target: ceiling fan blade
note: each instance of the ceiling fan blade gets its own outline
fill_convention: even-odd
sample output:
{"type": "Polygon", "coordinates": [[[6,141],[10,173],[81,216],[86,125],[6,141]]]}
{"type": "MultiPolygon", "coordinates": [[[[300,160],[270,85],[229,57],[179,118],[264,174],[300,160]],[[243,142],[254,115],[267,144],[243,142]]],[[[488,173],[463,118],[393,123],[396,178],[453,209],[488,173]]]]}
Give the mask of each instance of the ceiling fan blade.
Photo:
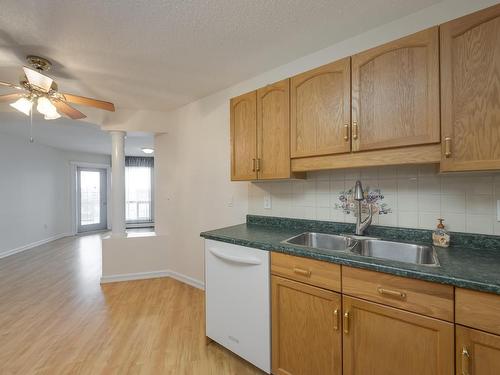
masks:
{"type": "Polygon", "coordinates": [[[0,86],[3,86],[16,89],[19,90],[23,90],[25,89],[21,87],[11,83],[5,82],[0,81],[0,86]]]}
{"type": "Polygon", "coordinates": [[[114,103],[94,99],[76,95],[64,93],[62,95],[65,97],[66,101],[70,103],[93,107],[113,112],[115,111],[114,103]]]}
{"type": "Polygon", "coordinates": [[[17,100],[18,98],[22,97],[22,94],[20,93],[14,93],[10,94],[2,95],[0,97],[0,102],[5,102],[17,100]]]}
{"type": "Polygon", "coordinates": [[[37,71],[27,67],[23,67],[24,72],[29,83],[33,86],[35,86],[44,92],[49,92],[53,82],[54,82],[52,78],[37,71]]]}
{"type": "Polygon", "coordinates": [[[51,101],[60,113],[64,114],[74,120],[79,119],[85,118],[86,116],[81,112],[71,106],[63,101],[59,100],[51,100],[51,101]]]}

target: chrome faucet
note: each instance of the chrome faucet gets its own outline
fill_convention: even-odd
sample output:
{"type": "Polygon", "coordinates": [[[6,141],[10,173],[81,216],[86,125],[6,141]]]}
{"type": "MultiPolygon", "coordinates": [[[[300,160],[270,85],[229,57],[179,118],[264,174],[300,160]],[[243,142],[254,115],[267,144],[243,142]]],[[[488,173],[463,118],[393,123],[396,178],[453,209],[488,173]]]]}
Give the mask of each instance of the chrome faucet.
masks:
{"type": "Polygon", "coordinates": [[[357,180],[355,184],[354,194],[354,198],[357,202],[358,206],[356,221],[356,230],[355,234],[361,236],[366,228],[371,224],[373,214],[372,210],[372,206],[373,205],[369,204],[369,213],[365,220],[361,220],[362,210],[362,201],[365,199],[361,181],[357,180]]]}

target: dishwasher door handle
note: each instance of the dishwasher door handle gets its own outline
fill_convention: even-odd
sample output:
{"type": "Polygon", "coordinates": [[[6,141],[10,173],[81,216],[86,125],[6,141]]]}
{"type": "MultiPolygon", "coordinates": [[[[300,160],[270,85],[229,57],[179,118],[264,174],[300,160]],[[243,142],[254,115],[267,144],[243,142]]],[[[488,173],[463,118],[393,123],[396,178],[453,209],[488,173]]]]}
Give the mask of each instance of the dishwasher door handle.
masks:
{"type": "Polygon", "coordinates": [[[215,256],[221,259],[235,263],[249,265],[259,265],[263,262],[261,260],[255,257],[242,257],[240,256],[227,254],[218,249],[214,248],[209,248],[208,250],[215,256]]]}

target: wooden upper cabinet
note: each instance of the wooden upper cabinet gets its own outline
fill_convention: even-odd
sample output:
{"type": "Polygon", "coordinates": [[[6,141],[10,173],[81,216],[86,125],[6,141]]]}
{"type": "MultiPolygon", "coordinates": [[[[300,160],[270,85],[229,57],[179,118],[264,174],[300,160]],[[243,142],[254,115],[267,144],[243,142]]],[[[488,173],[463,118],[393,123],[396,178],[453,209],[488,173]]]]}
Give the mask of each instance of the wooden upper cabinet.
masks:
{"type": "Polygon", "coordinates": [[[272,374],[277,375],[341,375],[342,371],[341,298],[340,294],[273,275],[272,280],[272,374]]]}
{"type": "Polygon", "coordinates": [[[500,4],[441,25],[441,96],[443,155],[441,171],[458,171],[500,169],[500,4]]]}
{"type": "Polygon", "coordinates": [[[304,73],[291,78],[291,158],[324,155],[349,152],[351,148],[350,141],[350,57],[335,62],[304,73]]]}
{"type": "Polygon", "coordinates": [[[439,43],[438,26],[423,31],[352,56],[352,125],[353,151],[371,150],[440,142],[439,93],[439,43]]]}
{"type": "Polygon", "coordinates": [[[367,374],[376,375],[452,375],[454,371],[454,324],[408,312],[398,309],[344,296],[343,301],[343,375],[363,375],[367,374]]]}
{"type": "Polygon", "coordinates": [[[265,179],[290,178],[290,149],[289,94],[290,90],[289,79],[287,79],[267,86],[257,91],[257,133],[258,141],[257,145],[258,159],[258,179],[265,179]]]}
{"type": "Polygon", "coordinates": [[[235,181],[242,180],[252,180],[257,179],[256,163],[257,155],[257,130],[256,109],[257,95],[255,91],[230,99],[230,125],[231,147],[231,180],[235,181]]]}

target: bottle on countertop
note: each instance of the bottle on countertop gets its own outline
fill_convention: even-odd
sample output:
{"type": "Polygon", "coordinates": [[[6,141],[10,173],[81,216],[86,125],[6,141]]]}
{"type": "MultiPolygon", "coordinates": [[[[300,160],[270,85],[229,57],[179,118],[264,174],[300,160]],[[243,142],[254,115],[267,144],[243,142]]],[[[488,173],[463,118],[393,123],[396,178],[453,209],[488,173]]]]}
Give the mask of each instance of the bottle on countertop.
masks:
{"type": "Polygon", "coordinates": [[[450,236],[449,232],[445,229],[445,227],[443,223],[444,219],[440,218],[438,219],[439,223],[436,229],[434,230],[432,235],[433,243],[435,246],[444,247],[449,247],[450,241],[450,236]]]}

